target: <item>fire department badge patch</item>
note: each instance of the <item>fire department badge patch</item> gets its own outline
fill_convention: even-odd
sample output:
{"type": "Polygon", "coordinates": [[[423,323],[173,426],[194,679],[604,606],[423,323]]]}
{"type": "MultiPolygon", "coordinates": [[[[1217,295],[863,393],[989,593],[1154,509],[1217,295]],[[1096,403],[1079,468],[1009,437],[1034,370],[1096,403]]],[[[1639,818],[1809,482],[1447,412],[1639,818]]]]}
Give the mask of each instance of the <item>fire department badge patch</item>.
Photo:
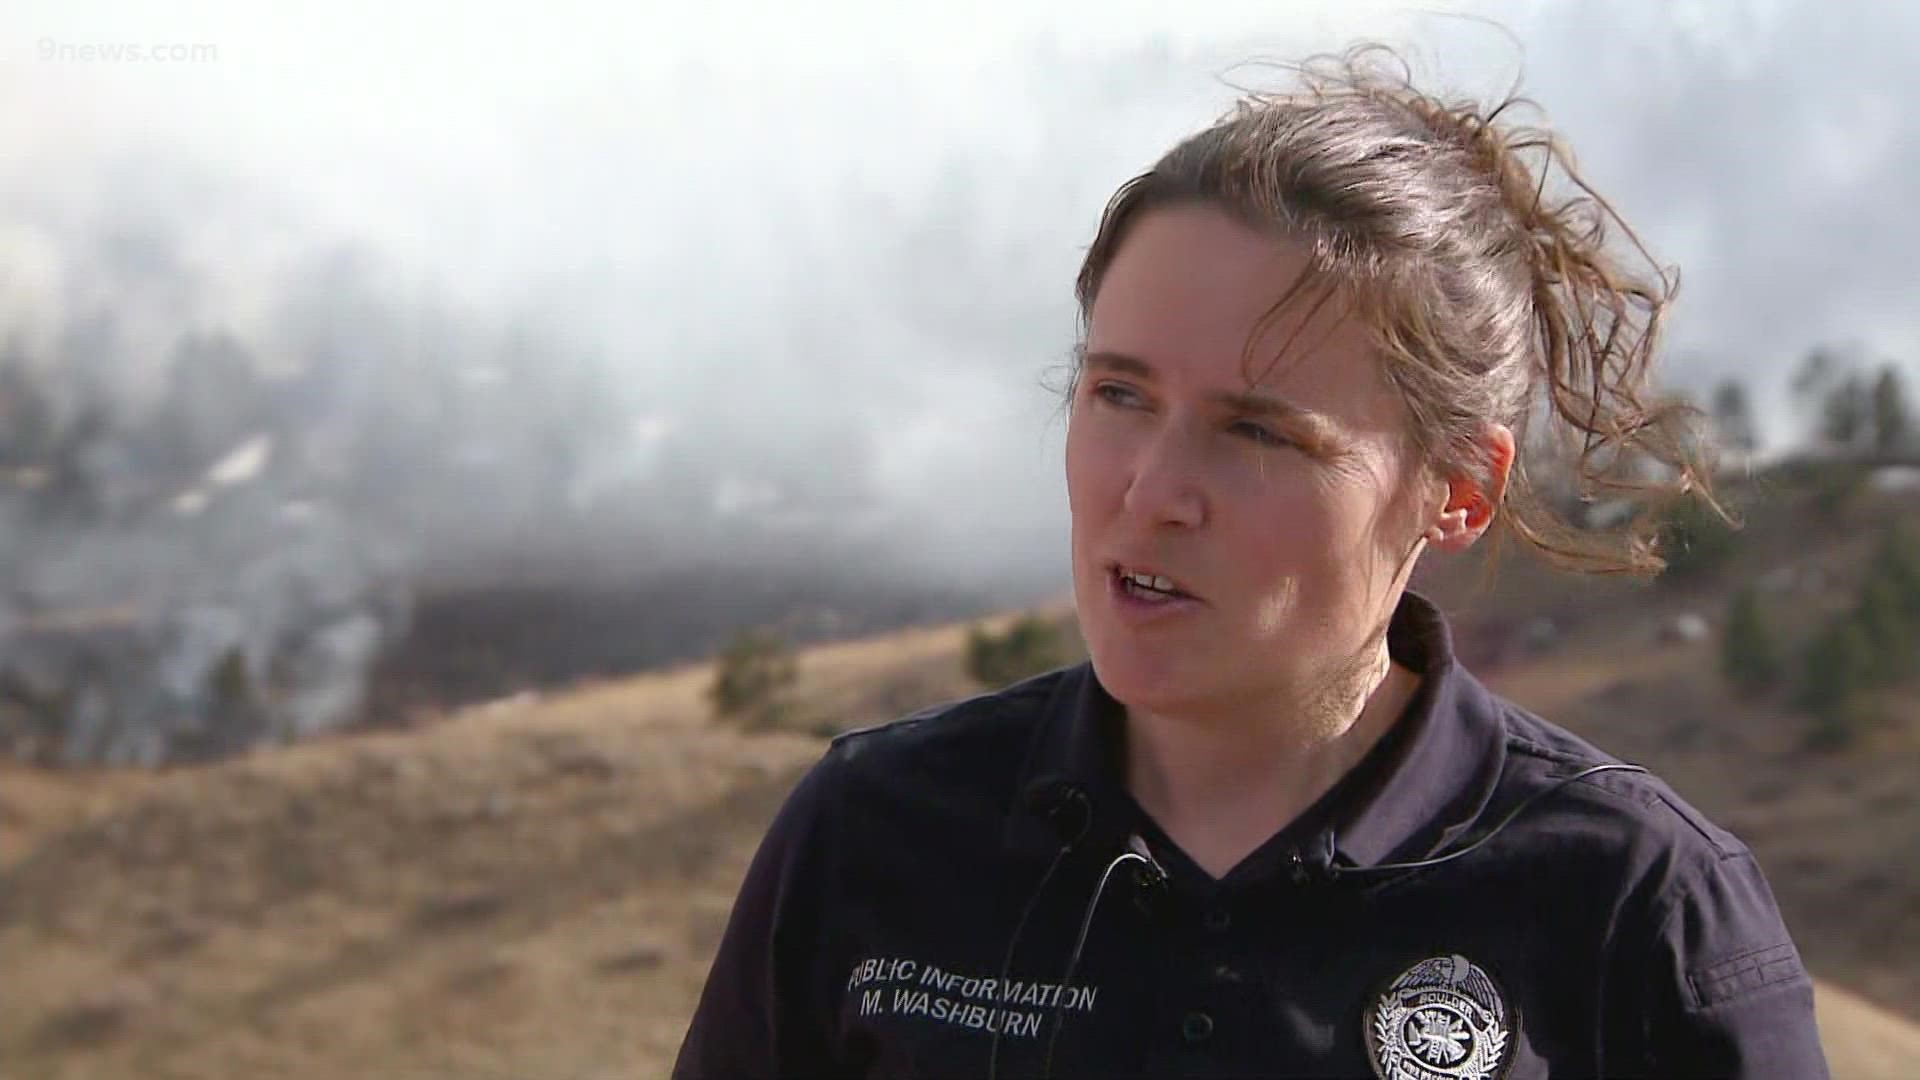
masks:
{"type": "Polygon", "coordinates": [[[1402,974],[1368,1005],[1364,1018],[1368,1055],[1378,1080],[1499,1080],[1506,1075],[1514,1056],[1510,1040],[1516,1021],[1500,989],[1486,972],[1459,954],[1423,960],[1402,974]]]}

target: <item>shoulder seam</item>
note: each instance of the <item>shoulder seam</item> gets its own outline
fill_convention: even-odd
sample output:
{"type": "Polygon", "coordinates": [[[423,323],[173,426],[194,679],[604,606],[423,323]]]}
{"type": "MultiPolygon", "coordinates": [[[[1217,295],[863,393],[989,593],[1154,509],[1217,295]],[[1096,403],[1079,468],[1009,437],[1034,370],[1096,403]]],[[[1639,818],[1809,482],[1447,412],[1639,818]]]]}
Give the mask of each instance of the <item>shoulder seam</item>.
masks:
{"type": "Polygon", "coordinates": [[[1524,719],[1544,724],[1548,724],[1543,718],[1504,698],[1495,697],[1499,704],[1505,741],[1509,747],[1535,757],[1561,764],[1601,764],[1617,759],[1596,750],[1596,755],[1578,755],[1555,749],[1534,741],[1516,732],[1515,719],[1524,719]]]}
{"type": "MultiPolygon", "coordinates": [[[[1662,806],[1703,841],[1722,859],[1746,854],[1746,847],[1728,848],[1695,818],[1700,814],[1696,808],[1690,813],[1679,805],[1660,784],[1644,783],[1639,788],[1645,793],[1641,799],[1635,799],[1623,792],[1595,784],[1588,785],[1593,790],[1603,792],[1647,810],[1662,806]]],[[[1535,742],[1515,733],[1509,728],[1506,737],[1507,747],[1517,752],[1559,765],[1570,766],[1600,764],[1617,761],[1629,764],[1603,752],[1595,756],[1570,754],[1535,742]]],[[[1525,712],[1510,703],[1503,703],[1508,715],[1525,712]]],[[[1658,780],[1658,774],[1648,771],[1643,778],[1658,780]]]]}
{"type": "Polygon", "coordinates": [[[1514,734],[1509,731],[1506,736],[1506,741],[1509,748],[1531,756],[1559,764],[1567,765],[1582,764],[1600,764],[1604,762],[1559,751],[1514,734]]]}
{"type": "MultiPolygon", "coordinates": [[[[1655,939],[1664,938],[1671,922],[1681,909],[1680,901],[1694,889],[1694,879],[1686,878],[1671,887],[1663,897],[1667,904],[1668,909],[1655,923],[1655,939]]],[[[1715,848],[1716,857],[1710,865],[1716,869],[1721,865],[1732,860],[1752,857],[1750,852],[1728,852],[1720,851],[1715,848]]]]}

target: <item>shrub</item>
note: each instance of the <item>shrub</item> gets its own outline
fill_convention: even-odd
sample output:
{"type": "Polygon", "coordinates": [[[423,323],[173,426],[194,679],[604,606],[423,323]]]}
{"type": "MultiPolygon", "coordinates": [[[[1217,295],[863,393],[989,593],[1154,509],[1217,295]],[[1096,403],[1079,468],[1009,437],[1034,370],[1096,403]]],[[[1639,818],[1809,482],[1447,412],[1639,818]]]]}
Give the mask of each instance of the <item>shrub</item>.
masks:
{"type": "Polygon", "coordinates": [[[1066,641],[1059,627],[1039,616],[1030,613],[1021,616],[1003,634],[993,635],[976,626],[969,631],[966,654],[966,669],[969,676],[983,685],[992,688],[1001,687],[1064,665],[1069,661],[1066,641]]]}
{"type": "Polygon", "coordinates": [[[750,728],[763,728],[777,725],[791,708],[790,692],[798,677],[797,660],[783,638],[769,631],[751,630],[736,636],[720,653],[708,697],[718,717],[737,721],[750,728]]]}

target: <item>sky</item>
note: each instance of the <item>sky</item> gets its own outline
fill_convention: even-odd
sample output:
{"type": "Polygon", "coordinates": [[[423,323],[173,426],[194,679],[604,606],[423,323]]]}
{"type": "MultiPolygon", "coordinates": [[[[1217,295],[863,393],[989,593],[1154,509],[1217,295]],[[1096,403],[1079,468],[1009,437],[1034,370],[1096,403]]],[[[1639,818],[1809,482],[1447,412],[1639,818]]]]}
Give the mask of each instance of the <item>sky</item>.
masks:
{"type": "MultiPolygon", "coordinates": [[[[1787,438],[1786,375],[1813,345],[1836,342],[1909,365],[1920,352],[1920,218],[1907,209],[1920,151],[1911,58],[1920,48],[1920,7],[1860,0],[1640,0],[1406,5],[1368,2],[502,4],[498,3],[165,4],[14,1],[0,39],[0,341],[41,367],[89,365],[92,388],[136,411],[158,394],[181,334],[226,332],[281,378],[358,357],[350,407],[376,418],[418,414],[366,404],[379,396],[436,402],[478,387],[524,409],[489,406],[469,428],[390,451],[453,455],[491,473],[496,497],[554,482],[554,465],[523,469],[529,455],[559,453],[565,498],[630,532],[637,560],[712,556],[742,514],[801,548],[855,533],[884,543],[910,572],[1064,583],[1066,520],[1056,383],[1076,329],[1071,279],[1112,189],[1267,76],[1242,61],[1296,58],[1373,37],[1407,51],[1423,84],[1489,99],[1518,83],[1572,143],[1587,174],[1682,278],[1666,369],[1669,384],[1699,392],[1732,373],[1747,379],[1774,441],[1787,438]]],[[[495,518],[468,493],[442,504],[422,490],[434,551],[456,547],[495,518]]]]}

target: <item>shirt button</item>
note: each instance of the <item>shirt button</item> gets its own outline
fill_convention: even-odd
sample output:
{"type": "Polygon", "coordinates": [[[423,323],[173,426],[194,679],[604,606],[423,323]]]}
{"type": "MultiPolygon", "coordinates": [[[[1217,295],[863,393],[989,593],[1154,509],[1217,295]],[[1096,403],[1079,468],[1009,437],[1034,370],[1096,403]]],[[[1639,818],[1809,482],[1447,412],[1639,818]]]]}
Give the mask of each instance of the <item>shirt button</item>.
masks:
{"type": "Polygon", "coordinates": [[[1203,916],[1203,926],[1209,931],[1218,933],[1227,930],[1231,924],[1231,914],[1225,907],[1214,907],[1206,911],[1203,916]]]}
{"type": "Polygon", "coordinates": [[[1182,1022],[1182,1035],[1189,1043],[1199,1043],[1205,1041],[1213,1032],[1214,1022],[1208,1014],[1196,1011],[1188,1013],[1182,1022]]]}

